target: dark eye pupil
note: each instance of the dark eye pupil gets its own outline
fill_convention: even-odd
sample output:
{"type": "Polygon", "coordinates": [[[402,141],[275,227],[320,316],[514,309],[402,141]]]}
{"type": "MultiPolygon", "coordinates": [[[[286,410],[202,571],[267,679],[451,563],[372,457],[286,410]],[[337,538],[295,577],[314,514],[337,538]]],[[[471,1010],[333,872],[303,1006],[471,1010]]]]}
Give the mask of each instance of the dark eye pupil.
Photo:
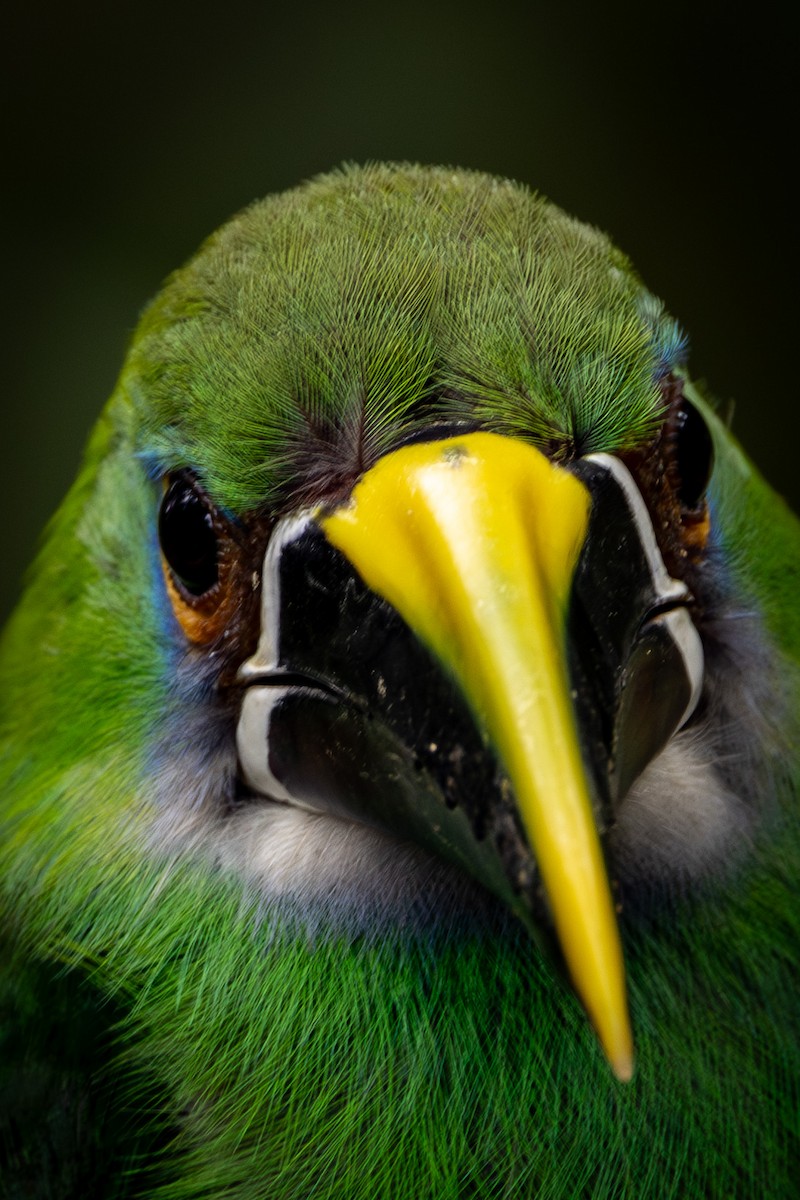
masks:
{"type": "Polygon", "coordinates": [[[710,432],[702,416],[690,402],[683,397],[676,421],[676,461],[680,482],[678,494],[681,503],[685,508],[693,509],[699,506],[709,482],[713,465],[713,444],[710,432]]]}
{"type": "Polygon", "coordinates": [[[163,498],[159,515],[159,536],[163,554],[178,581],[192,595],[200,597],[210,590],[218,581],[217,542],[212,515],[207,502],[190,479],[181,476],[171,483],[163,498]]]}

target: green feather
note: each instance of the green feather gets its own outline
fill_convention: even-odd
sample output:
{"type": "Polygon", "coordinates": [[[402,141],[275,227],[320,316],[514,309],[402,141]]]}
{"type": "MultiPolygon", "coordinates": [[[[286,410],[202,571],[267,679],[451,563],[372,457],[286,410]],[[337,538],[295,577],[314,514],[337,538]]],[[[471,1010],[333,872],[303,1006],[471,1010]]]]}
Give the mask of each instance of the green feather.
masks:
{"type": "MultiPolygon", "coordinates": [[[[159,738],[203,697],[182,693],[173,627],[159,586],[155,526],[161,470],[189,464],[226,511],[276,516],[337,483],[347,487],[402,435],[461,419],[526,440],[565,460],[597,450],[618,451],[646,443],[662,418],[661,381],[684,368],[681,334],[609,241],[515,184],[443,169],[353,166],[252,206],[211,239],[148,308],[77,482],[51,524],[24,599],[6,631],[0,654],[0,910],[9,947],[6,1011],[26,1008],[19,989],[68,997],[55,1014],[67,1040],[86,1027],[86,1001],[106,1057],[98,1067],[93,1046],[82,1080],[46,1085],[76,1122],[92,1078],[120,1080],[110,1103],[107,1195],[337,1200],[407,1198],[790,1196],[795,1190],[800,1060],[796,978],[800,841],[797,830],[800,525],[765,484],[699,395],[717,450],[711,496],[716,546],[744,610],[762,614],[780,666],[763,683],[768,741],[776,760],[780,803],[767,814],[741,873],[706,895],[676,897],[623,927],[639,1065],[631,1085],[614,1082],[576,1001],[510,920],[489,914],[350,934],[320,915],[309,921],[298,898],[272,901],[201,855],[161,853],[154,827],[159,738]]],[[[20,1152],[8,1094],[4,1196],[90,1194],[29,1189],[30,1148],[20,1152]]]]}
{"type": "Polygon", "coordinates": [[[329,175],[305,188],[255,204],[208,242],[191,264],[175,275],[146,315],[121,380],[118,403],[132,405],[136,442],[157,461],[198,466],[216,499],[233,512],[295,500],[299,474],[307,478],[312,453],[317,471],[359,473],[385,451],[400,432],[432,420],[476,419],[497,430],[573,454],[632,447],[652,432],[659,415],[659,378],[676,362],[662,363],[662,347],[676,340],[673,324],[645,292],[625,258],[602,235],[577,223],[525,189],[477,174],[384,166],[329,175]]]}

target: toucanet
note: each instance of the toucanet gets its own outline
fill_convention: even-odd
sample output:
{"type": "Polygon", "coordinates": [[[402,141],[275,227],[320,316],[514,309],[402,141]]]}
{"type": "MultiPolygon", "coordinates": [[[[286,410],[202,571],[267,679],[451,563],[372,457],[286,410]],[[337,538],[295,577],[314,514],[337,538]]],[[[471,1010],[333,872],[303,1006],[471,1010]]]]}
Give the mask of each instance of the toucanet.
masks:
{"type": "Polygon", "coordinates": [[[798,996],[800,525],[743,453],[689,370],[686,336],[608,239],[521,186],[477,173],[406,165],[347,167],[246,208],[202,247],[145,310],[73,488],[51,522],[0,650],[0,901],[2,948],[2,1196],[420,1200],[790,1196],[797,1183],[799,1049],[798,996]]]}

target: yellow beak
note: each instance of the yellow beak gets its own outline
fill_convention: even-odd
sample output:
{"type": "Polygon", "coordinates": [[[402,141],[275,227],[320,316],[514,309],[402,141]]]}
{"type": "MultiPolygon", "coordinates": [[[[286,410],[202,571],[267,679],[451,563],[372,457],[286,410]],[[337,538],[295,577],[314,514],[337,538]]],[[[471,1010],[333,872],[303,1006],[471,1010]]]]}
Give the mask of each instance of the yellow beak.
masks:
{"type": "Polygon", "coordinates": [[[498,753],[513,787],[520,818],[538,865],[567,967],[617,1078],[629,1080],[634,1066],[620,940],[576,730],[566,665],[565,626],[571,584],[587,528],[591,497],[582,483],[529,445],[493,434],[475,433],[407,446],[384,457],[365,475],[346,504],[318,519],[328,540],[347,556],[372,590],[388,600],[458,683],[484,736],[498,753]]]}

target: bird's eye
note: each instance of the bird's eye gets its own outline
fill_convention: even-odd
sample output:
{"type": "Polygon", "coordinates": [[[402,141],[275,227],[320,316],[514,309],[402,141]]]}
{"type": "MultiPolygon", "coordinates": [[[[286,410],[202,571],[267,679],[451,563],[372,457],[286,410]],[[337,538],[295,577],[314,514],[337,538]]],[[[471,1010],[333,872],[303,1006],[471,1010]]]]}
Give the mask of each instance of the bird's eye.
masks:
{"type": "Polygon", "coordinates": [[[231,549],[222,518],[196,480],[189,472],[182,471],[167,477],[158,519],[158,530],[165,581],[174,612],[187,638],[194,643],[203,644],[210,642],[221,632],[228,614],[230,594],[229,582],[231,549]]]}
{"type": "Polygon", "coordinates": [[[674,464],[678,477],[677,496],[684,509],[695,510],[701,507],[713,468],[713,445],[711,435],[705,421],[696,407],[682,395],[672,419],[673,425],[674,464]]]}
{"type": "Polygon", "coordinates": [[[164,494],[159,514],[159,535],[162,553],[178,585],[192,597],[201,598],[218,583],[218,554],[217,539],[212,511],[208,500],[191,477],[183,474],[171,480],[164,494]]]}

